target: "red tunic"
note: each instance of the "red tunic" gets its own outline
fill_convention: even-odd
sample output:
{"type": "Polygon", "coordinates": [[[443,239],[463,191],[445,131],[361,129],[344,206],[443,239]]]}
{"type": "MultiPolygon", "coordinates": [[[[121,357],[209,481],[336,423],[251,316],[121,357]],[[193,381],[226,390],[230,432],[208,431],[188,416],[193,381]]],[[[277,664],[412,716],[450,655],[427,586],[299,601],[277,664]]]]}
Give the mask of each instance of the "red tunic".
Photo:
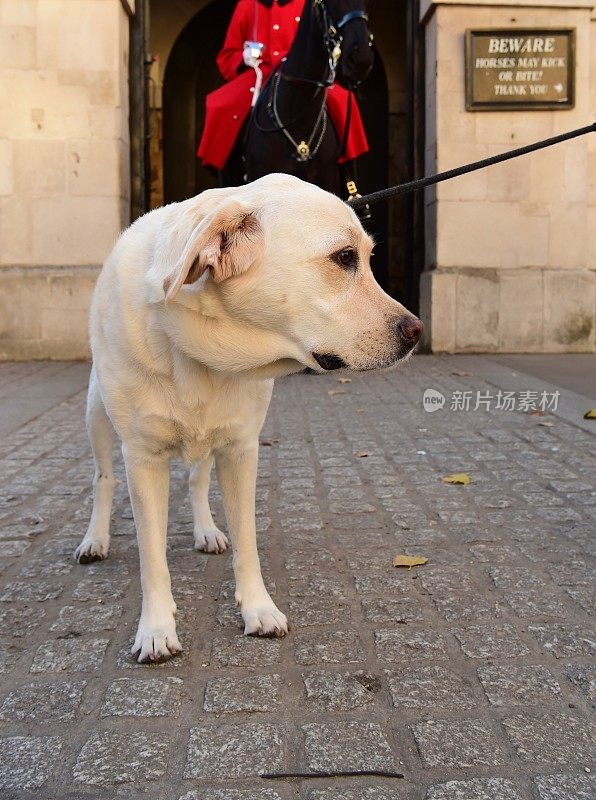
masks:
{"type": "MultiPolygon", "coordinates": [[[[262,66],[263,83],[290,49],[298,27],[305,0],[292,0],[281,7],[275,0],[269,8],[253,0],[239,0],[229,25],[224,45],[217,58],[217,66],[227,83],[207,95],[205,126],[197,154],[204,164],[223,169],[243,124],[251,109],[252,92],[255,82],[255,72],[251,67],[239,73],[238,69],[243,63],[243,44],[247,39],[264,43],[262,66]]],[[[349,135],[344,156],[339,161],[351,160],[367,151],[368,145],[358,106],[353,97],[349,135]]],[[[339,138],[343,136],[348,104],[348,91],[336,84],[327,92],[327,102],[329,114],[339,138]]]]}

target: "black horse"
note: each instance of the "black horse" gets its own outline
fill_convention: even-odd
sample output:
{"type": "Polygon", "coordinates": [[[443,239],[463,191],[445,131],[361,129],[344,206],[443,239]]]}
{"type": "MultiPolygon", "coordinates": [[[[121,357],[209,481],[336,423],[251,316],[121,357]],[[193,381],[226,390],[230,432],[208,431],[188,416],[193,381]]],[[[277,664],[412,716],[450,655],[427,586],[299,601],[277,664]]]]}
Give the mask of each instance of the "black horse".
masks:
{"type": "Polygon", "coordinates": [[[272,172],[282,172],[295,175],[336,194],[340,194],[340,179],[338,161],[347,137],[350,113],[349,107],[345,131],[335,131],[328,120],[326,106],[326,89],[335,81],[351,91],[362,82],[372,68],[372,37],[369,31],[365,0],[306,0],[300,23],[292,46],[285,60],[272,74],[263,89],[247,125],[243,147],[246,180],[250,181],[272,172]]]}

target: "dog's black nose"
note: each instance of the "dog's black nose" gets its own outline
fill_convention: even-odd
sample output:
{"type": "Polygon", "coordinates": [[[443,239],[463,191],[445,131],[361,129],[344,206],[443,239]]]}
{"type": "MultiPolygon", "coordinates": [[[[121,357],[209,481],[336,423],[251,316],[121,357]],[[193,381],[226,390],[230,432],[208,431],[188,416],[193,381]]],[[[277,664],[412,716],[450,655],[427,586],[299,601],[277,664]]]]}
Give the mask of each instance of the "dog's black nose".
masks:
{"type": "Polygon", "coordinates": [[[420,319],[410,314],[401,317],[397,322],[397,326],[400,335],[408,344],[415,344],[420,338],[422,334],[424,326],[420,319]]]}

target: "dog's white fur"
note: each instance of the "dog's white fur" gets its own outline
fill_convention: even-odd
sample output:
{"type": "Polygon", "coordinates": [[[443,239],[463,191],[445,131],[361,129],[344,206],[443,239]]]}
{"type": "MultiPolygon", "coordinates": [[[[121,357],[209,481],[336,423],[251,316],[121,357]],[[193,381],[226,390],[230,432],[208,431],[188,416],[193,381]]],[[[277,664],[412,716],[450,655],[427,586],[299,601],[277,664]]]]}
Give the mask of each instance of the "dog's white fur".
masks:
{"type": "Polygon", "coordinates": [[[189,465],[195,547],[211,552],[224,552],[229,541],[212,520],[208,499],[211,465],[215,462],[233,547],[236,594],[248,634],[285,635],[288,620],[274,604],[262,579],[256,544],[254,507],[258,438],[271,397],[274,376],[303,370],[324,371],[312,354],[334,354],[351,369],[369,369],[394,364],[413,347],[396,333],[396,319],[416,319],[377,286],[368,263],[373,244],[351,209],[334,196],[288,175],[270,175],[244,187],[209,190],[196,197],[147,213],[122,234],[99,276],[92,303],[91,330],[93,365],[88,398],[87,422],[96,466],[93,509],[89,527],[75,554],[81,563],[107,557],[113,488],[112,451],[115,430],[121,439],[140,552],[142,611],[133,650],[141,661],[166,658],[180,650],[166,554],[166,538],[170,458],[179,453],[189,465]],[[330,255],[351,247],[358,257],[357,269],[342,269],[330,255]]]}

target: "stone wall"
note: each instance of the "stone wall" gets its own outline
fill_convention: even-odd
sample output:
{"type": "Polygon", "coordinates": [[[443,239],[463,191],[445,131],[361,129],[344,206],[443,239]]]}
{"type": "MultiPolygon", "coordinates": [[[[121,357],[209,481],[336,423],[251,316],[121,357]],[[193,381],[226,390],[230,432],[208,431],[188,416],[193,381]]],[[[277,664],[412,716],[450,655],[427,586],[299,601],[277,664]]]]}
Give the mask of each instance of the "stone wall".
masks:
{"type": "Polygon", "coordinates": [[[121,0],[0,0],[0,359],[57,358],[87,358],[87,311],[95,275],[129,217],[128,59],[128,16],[121,0]]]}
{"type": "MultiPolygon", "coordinates": [[[[426,189],[427,261],[421,284],[422,313],[427,326],[427,345],[435,352],[495,351],[528,352],[592,351],[595,347],[594,323],[596,290],[596,135],[591,135],[426,189]]],[[[590,0],[562,0],[492,3],[483,0],[427,1],[422,10],[426,33],[426,174],[442,171],[588,124],[596,118],[596,25],[590,0]],[[464,30],[484,27],[523,28],[575,27],[576,31],[576,106],[571,110],[467,112],[465,108],[464,30]]]]}

